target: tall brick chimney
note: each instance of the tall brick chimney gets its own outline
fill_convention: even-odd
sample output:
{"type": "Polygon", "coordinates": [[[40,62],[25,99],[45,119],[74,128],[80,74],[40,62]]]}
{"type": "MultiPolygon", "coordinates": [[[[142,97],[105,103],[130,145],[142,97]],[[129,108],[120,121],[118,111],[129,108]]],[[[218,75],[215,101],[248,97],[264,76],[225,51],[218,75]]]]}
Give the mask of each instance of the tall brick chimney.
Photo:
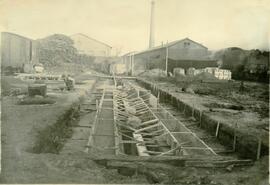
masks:
{"type": "Polygon", "coordinates": [[[155,28],[154,21],[154,17],[155,5],[155,1],[153,0],[151,2],[151,10],[150,25],[150,31],[149,44],[149,48],[150,48],[154,47],[155,43],[155,35],[154,35],[155,33],[154,28],[155,30],[154,26],[155,28]]]}

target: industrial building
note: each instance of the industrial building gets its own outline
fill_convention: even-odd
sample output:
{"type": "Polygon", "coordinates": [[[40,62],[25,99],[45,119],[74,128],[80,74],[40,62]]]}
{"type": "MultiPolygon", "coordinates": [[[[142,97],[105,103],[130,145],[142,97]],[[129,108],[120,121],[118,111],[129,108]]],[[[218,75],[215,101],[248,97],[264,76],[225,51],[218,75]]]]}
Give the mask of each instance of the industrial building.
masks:
{"type": "Polygon", "coordinates": [[[74,41],[74,45],[80,54],[84,54],[92,56],[96,56],[109,57],[111,54],[112,47],[102,42],[92,38],[84,34],[80,33],[72,35],[69,37],[74,41]]]}
{"type": "Polygon", "coordinates": [[[37,62],[36,61],[36,41],[33,40],[13,33],[7,32],[2,32],[1,35],[1,62],[2,67],[6,67],[21,68],[25,65],[28,64],[37,62]]]}
{"type": "Polygon", "coordinates": [[[209,59],[209,55],[208,48],[203,45],[192,40],[186,37],[185,39],[174,41],[163,45],[138,52],[132,52],[122,56],[122,61],[126,64],[128,72],[134,75],[138,74],[148,69],[159,68],[169,72],[173,72],[173,68],[180,67],[186,69],[190,67],[200,68],[211,67],[217,67],[217,61],[209,59]]]}

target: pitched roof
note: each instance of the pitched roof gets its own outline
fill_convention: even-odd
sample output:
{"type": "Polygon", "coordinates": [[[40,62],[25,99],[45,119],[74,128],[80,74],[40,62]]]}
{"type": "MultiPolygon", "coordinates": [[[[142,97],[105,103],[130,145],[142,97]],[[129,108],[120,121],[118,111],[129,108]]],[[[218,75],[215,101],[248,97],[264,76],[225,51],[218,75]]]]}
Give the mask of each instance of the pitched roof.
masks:
{"type": "Polygon", "coordinates": [[[105,43],[90,37],[86,35],[81,33],[76,33],[78,34],[74,34],[70,36],[70,37],[78,35],[82,36],[88,39],[93,40],[107,46],[111,48],[113,47],[105,43]]]}
{"type": "Polygon", "coordinates": [[[136,53],[136,51],[133,51],[126,53],[122,55],[122,57],[129,56],[135,53],[136,53]]]}
{"type": "Polygon", "coordinates": [[[135,55],[137,54],[141,54],[147,52],[152,51],[163,48],[170,47],[186,40],[187,40],[201,46],[202,47],[207,48],[205,49],[209,49],[207,47],[203,45],[188,38],[184,38],[184,39],[173,41],[169,43],[155,47],[151,48],[141,51],[135,53],[135,55]]]}
{"type": "Polygon", "coordinates": [[[12,35],[25,39],[32,41],[33,39],[28,38],[24,36],[14,33],[10,32],[0,32],[3,34],[7,34],[12,35]]]}

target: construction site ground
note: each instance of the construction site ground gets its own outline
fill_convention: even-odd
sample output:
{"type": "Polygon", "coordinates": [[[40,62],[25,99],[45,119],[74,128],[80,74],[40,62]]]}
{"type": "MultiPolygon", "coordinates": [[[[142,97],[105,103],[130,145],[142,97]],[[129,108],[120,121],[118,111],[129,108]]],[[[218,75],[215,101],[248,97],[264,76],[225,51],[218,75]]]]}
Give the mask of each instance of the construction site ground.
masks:
{"type": "Polygon", "coordinates": [[[261,135],[265,144],[268,145],[269,139],[269,85],[260,83],[250,82],[244,82],[244,88],[243,92],[240,92],[240,81],[230,81],[232,82],[224,81],[207,82],[195,81],[185,81],[177,80],[174,78],[149,77],[143,79],[154,83],[159,88],[170,92],[189,105],[205,111],[210,115],[223,123],[233,126],[237,123],[238,128],[245,132],[255,136],[257,135],[261,135]],[[183,88],[187,89],[192,89],[192,93],[183,91],[183,88]]]}
{"type": "MultiPolygon", "coordinates": [[[[145,174],[137,174],[131,177],[119,174],[117,169],[107,169],[105,166],[98,164],[93,160],[97,154],[95,153],[86,153],[83,151],[85,140],[88,136],[85,131],[77,128],[73,130],[71,138],[66,140],[62,149],[57,153],[36,153],[31,150],[36,142],[38,131],[56,123],[59,117],[76,102],[79,102],[83,108],[83,102],[87,101],[86,97],[92,93],[94,85],[99,83],[99,79],[90,77],[93,73],[84,73],[77,77],[77,83],[75,91],[70,92],[64,91],[52,91],[48,93],[57,103],[49,105],[17,105],[18,96],[6,96],[1,99],[2,107],[2,122],[1,126],[2,132],[2,149],[1,183],[62,183],[111,184],[146,184],[151,182],[145,174]],[[80,145],[75,139],[82,140],[80,145]]],[[[252,166],[220,168],[175,167],[158,163],[151,170],[160,176],[165,180],[159,183],[177,184],[205,184],[228,185],[238,184],[257,185],[268,184],[268,156],[264,156],[252,166]]],[[[236,119],[240,120],[240,124],[244,123],[245,115],[254,121],[248,125],[245,125],[246,129],[252,132],[268,126],[268,117],[264,114],[261,115],[250,107],[253,104],[245,105],[243,100],[241,105],[244,106],[244,111],[230,110],[226,110],[213,107],[214,110],[213,115],[218,116],[230,123],[236,119]]],[[[213,95],[203,95],[182,93],[176,85],[167,81],[163,81],[157,85],[165,89],[169,89],[178,93],[184,101],[192,102],[193,106],[209,109],[205,104],[217,103],[221,104],[221,100],[228,103],[237,103],[235,101],[213,95]]],[[[88,119],[93,121],[95,114],[91,112],[85,116],[81,116],[77,124],[84,126],[88,119]]],[[[259,100],[255,100],[260,106],[269,103],[259,100]]],[[[153,82],[157,83],[156,79],[152,79],[153,82]]],[[[12,83],[14,80],[8,80],[12,83]]]]}
{"type": "MultiPolygon", "coordinates": [[[[86,89],[90,89],[93,84],[93,80],[89,80],[72,92],[59,92],[49,93],[49,96],[53,96],[57,103],[50,105],[17,105],[18,98],[13,96],[7,96],[2,98],[2,122],[1,126],[2,134],[2,141],[1,180],[0,178],[1,183],[75,183],[97,183],[101,184],[112,183],[147,183],[146,179],[142,176],[135,177],[131,178],[117,174],[117,170],[110,169],[110,170],[86,158],[85,154],[81,149],[77,150],[77,143],[71,144],[69,139],[66,143],[74,150],[70,153],[65,151],[67,147],[64,147],[60,154],[46,153],[33,153],[31,150],[36,142],[38,131],[55,123],[60,116],[75,102],[79,101],[79,97],[84,97],[86,89]]],[[[16,80],[8,80],[11,81],[18,81],[16,80]]]]}

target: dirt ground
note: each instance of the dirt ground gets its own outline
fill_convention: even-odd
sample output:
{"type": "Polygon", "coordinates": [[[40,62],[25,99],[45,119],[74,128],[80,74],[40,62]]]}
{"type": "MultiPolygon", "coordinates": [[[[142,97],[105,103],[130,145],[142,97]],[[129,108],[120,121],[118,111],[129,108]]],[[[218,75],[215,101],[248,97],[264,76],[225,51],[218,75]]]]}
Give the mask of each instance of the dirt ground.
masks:
{"type": "Polygon", "coordinates": [[[2,161],[0,181],[2,183],[88,183],[147,183],[146,179],[140,176],[131,178],[117,174],[117,170],[107,169],[84,157],[78,158],[81,154],[80,151],[66,154],[64,153],[59,154],[45,153],[33,153],[32,149],[35,144],[36,138],[38,131],[52,125],[56,122],[60,115],[62,115],[69,109],[73,102],[79,101],[80,97],[84,95],[86,89],[92,86],[89,84],[85,83],[79,88],[77,88],[75,92],[54,92],[49,90],[49,96],[56,100],[56,104],[46,105],[17,105],[18,97],[14,96],[8,96],[2,97],[1,103],[2,117],[1,127],[2,135],[2,161]]]}
{"type": "MultiPolygon", "coordinates": [[[[209,97],[209,98],[213,97],[217,98],[222,101],[229,103],[235,104],[239,106],[242,106],[244,110],[256,112],[259,114],[260,118],[269,118],[269,108],[268,104],[269,100],[269,86],[268,84],[252,82],[244,82],[243,88],[241,89],[241,81],[223,81],[223,80],[211,82],[199,81],[186,81],[188,80],[182,81],[182,80],[170,77],[171,78],[156,78],[150,78],[154,81],[158,82],[168,82],[175,85],[180,88],[190,88],[194,91],[196,95],[203,97],[209,97]]],[[[212,107],[215,108],[217,107],[212,107]]]]}
{"type": "Polygon", "coordinates": [[[212,82],[186,81],[177,80],[171,77],[169,78],[153,77],[145,79],[155,83],[160,88],[165,89],[176,95],[178,97],[183,101],[190,105],[205,111],[210,115],[225,123],[233,126],[237,123],[238,127],[243,130],[254,136],[262,136],[263,142],[268,144],[269,132],[269,85],[260,83],[250,82],[244,82],[244,89],[241,93],[239,90],[241,85],[239,81],[231,82],[212,82]],[[183,91],[183,88],[187,89],[192,89],[193,93],[183,91]]]}
{"type": "MultiPolygon", "coordinates": [[[[59,92],[49,91],[49,95],[56,100],[56,104],[46,105],[17,105],[18,98],[16,96],[2,97],[1,104],[2,102],[2,121],[1,125],[2,131],[2,162],[0,183],[64,183],[119,184],[145,184],[149,183],[144,175],[141,174],[130,177],[119,174],[116,169],[109,169],[92,161],[87,158],[85,153],[81,151],[65,152],[60,152],[59,154],[45,153],[33,153],[32,150],[36,140],[37,130],[47,127],[56,123],[57,119],[68,110],[74,101],[79,101],[80,97],[84,96],[86,90],[90,88],[90,84],[94,82],[88,80],[90,75],[83,75],[79,78],[80,84],[75,92],[59,92]]],[[[264,157],[253,166],[249,167],[239,167],[230,169],[196,168],[174,168],[173,172],[152,170],[161,176],[165,176],[163,183],[174,184],[205,184],[228,185],[236,184],[261,185],[268,184],[268,157],[264,157]]]]}

